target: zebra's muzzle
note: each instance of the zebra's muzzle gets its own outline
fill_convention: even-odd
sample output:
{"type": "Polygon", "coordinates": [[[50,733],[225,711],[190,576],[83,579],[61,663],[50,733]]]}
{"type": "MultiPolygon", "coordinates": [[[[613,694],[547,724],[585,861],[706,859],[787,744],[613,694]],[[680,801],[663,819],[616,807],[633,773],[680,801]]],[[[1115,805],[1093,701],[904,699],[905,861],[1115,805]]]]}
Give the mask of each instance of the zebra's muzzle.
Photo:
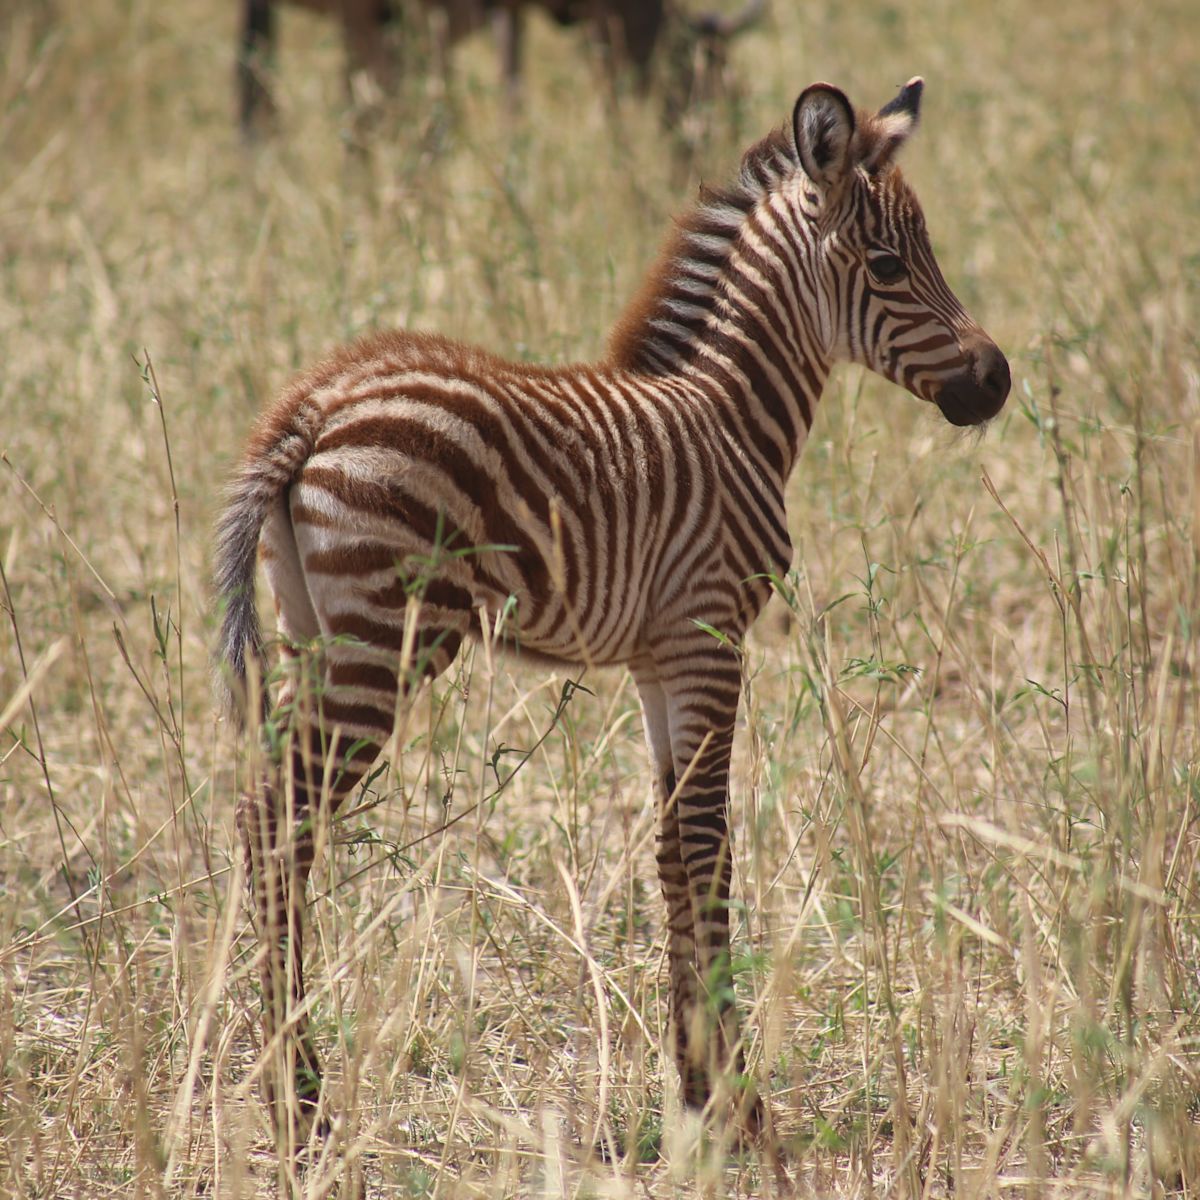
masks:
{"type": "Polygon", "coordinates": [[[962,347],[967,364],[962,373],[945,381],[935,399],[942,413],[948,421],[957,426],[978,425],[996,416],[1002,408],[1009,394],[1011,379],[1007,359],[995,344],[983,335],[963,340],[962,347]]]}

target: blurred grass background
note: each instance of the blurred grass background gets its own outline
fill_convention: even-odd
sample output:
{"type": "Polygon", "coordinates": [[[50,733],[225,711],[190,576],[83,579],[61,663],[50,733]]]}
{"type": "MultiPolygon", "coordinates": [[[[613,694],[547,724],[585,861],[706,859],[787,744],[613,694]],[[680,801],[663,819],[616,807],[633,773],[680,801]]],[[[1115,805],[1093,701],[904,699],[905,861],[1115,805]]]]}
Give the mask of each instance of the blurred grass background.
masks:
{"type": "MultiPolygon", "coordinates": [[[[739,987],[750,1018],[751,1060],[803,1190],[822,1196],[1194,1196],[1200,1193],[1200,937],[1197,727],[1200,177],[1200,13],[1185,0],[783,4],[733,48],[734,94],[693,118],[690,153],[661,127],[655,100],[624,97],[615,117],[579,37],[533,21],[523,115],[505,118],[495,50],[485,33],[458,47],[450,100],[412,71],[363,155],[349,150],[335,25],[285,11],[278,74],[279,136],[249,153],[233,119],[234,4],[119,0],[49,9],[9,1],[0,20],[0,1195],[247,1197],[275,1187],[271,1143],[254,1084],[257,997],[231,821],[245,750],[214,710],[208,680],[210,531],[223,484],[255,412],[294,371],[357,332],[392,325],[431,329],[538,362],[591,358],[699,179],[721,180],[812,80],[828,79],[873,108],[916,72],[928,80],[921,132],[904,154],[949,282],[1013,363],[1013,398],[983,439],[962,438],[905,393],[853,370],[835,375],[791,491],[796,574],[755,631],[734,784],[739,987]]],[[[395,759],[318,869],[311,977],[342,1156],[379,1196],[754,1196],[770,1188],[761,1167],[682,1117],[662,1045],[664,964],[649,787],[633,685],[620,674],[590,676],[551,730],[565,678],[475,655],[422,702],[395,759]],[[412,843],[488,793],[546,735],[504,793],[438,836],[412,843]],[[582,1152],[600,1128],[624,1151],[605,1164],[582,1152]]],[[[324,1196],[343,1167],[323,1162],[302,1183],[324,1196]]]]}

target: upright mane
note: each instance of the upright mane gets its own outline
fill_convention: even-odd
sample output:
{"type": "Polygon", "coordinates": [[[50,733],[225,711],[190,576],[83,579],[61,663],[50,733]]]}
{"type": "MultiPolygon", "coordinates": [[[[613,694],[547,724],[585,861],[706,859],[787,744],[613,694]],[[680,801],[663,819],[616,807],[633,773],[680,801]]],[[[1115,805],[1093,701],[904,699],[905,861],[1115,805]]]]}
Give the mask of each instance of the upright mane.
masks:
{"type": "Polygon", "coordinates": [[[677,370],[709,318],[718,283],[745,220],[757,203],[779,182],[800,168],[790,130],[785,126],[775,130],[745,152],[736,178],[724,188],[701,187],[697,201],[689,212],[677,219],[656,263],[614,327],[608,342],[608,363],[620,369],[656,374],[677,370]]]}

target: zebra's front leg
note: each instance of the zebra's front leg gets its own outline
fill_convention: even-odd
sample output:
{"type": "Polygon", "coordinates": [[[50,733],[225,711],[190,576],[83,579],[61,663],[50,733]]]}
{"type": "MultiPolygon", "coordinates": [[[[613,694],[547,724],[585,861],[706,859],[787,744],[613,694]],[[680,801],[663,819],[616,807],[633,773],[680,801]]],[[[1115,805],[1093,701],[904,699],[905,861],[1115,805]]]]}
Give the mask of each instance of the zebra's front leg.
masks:
{"type": "Polygon", "coordinates": [[[759,1107],[755,1092],[745,1080],[745,1063],[732,966],[730,911],[732,873],[727,794],[732,722],[728,728],[713,728],[707,745],[692,752],[692,774],[678,790],[677,807],[678,838],[694,920],[699,1001],[689,1032],[693,1058],[704,1048],[710,1089],[720,1081],[735,1088],[738,1116],[751,1134],[759,1132],[759,1107]]]}
{"type": "Polygon", "coordinates": [[[658,817],[656,856],[659,878],[665,905],[669,978],[669,1008],[668,1035],[672,1057],[679,1074],[684,1102],[688,1107],[703,1108],[711,1094],[703,1053],[692,1053],[688,1034],[698,1009],[698,977],[694,914],[686,872],[681,855],[676,806],[676,779],[671,747],[667,697],[652,666],[642,663],[633,670],[640,696],[645,732],[653,769],[658,817]]]}
{"type": "Polygon", "coordinates": [[[683,1101],[689,1108],[702,1109],[709,1100],[712,1090],[707,1036],[702,1022],[703,1012],[696,938],[696,913],[685,867],[683,863],[676,806],[676,779],[672,770],[663,781],[657,853],[658,873],[666,907],[670,990],[670,1031],[673,1057],[680,1076],[683,1101]]]}
{"type": "Polygon", "coordinates": [[[686,970],[672,959],[673,1001],[677,974],[681,980],[677,1024],[682,1031],[683,1060],[679,1063],[686,1101],[703,1106],[720,1080],[734,1084],[739,1121],[752,1136],[760,1130],[760,1105],[753,1089],[745,1084],[741,1029],[734,993],[730,938],[731,850],[728,826],[728,789],[730,758],[741,685],[740,660],[731,648],[698,631],[688,654],[672,653],[677,669],[670,673],[660,668],[659,679],[664,691],[675,782],[673,803],[667,806],[661,832],[659,866],[670,917],[682,923],[689,914],[691,962],[686,970]]]}

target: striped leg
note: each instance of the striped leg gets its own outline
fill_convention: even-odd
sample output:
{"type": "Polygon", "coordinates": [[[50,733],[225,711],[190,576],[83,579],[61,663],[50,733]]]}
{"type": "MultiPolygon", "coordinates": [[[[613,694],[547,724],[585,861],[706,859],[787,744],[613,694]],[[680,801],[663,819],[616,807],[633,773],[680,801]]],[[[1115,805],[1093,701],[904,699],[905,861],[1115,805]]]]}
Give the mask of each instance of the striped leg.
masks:
{"type": "Polygon", "coordinates": [[[658,873],[667,913],[670,1009],[669,1014],[669,1036],[672,1054],[680,1076],[684,1102],[690,1107],[703,1108],[710,1090],[704,1067],[689,1051],[688,1036],[697,1007],[698,983],[694,914],[687,876],[681,855],[675,798],[676,778],[671,746],[666,694],[650,666],[633,669],[642,705],[644,727],[653,767],[659,816],[657,848],[658,873]]]}
{"type": "Polygon", "coordinates": [[[286,687],[271,723],[285,734],[285,746],[277,773],[258,793],[244,796],[237,810],[238,828],[245,854],[261,948],[259,964],[263,998],[264,1094],[281,1149],[293,1158],[307,1140],[318,1103],[321,1084],[320,1066],[309,1028],[303,967],[305,885],[315,857],[315,830],[335,810],[379,752],[378,742],[360,741],[354,746],[342,735],[324,739],[314,710],[318,704],[293,687],[286,687]]]}
{"type": "MultiPolygon", "coordinates": [[[[739,657],[707,634],[699,633],[686,647],[673,642],[669,661],[660,662],[659,681],[664,697],[675,778],[678,782],[674,810],[663,823],[659,852],[660,871],[672,921],[691,919],[692,981],[681,989],[677,1022],[684,1030],[680,1046],[686,1061],[679,1061],[687,1103],[704,1104],[721,1074],[744,1075],[740,1027],[734,995],[731,962],[729,905],[732,874],[728,821],[728,775],[741,681],[739,657]],[[681,884],[686,884],[687,909],[679,898],[681,884]]],[[[749,1092],[738,1101],[747,1131],[756,1135],[760,1125],[758,1100],[749,1092]]],[[[682,955],[686,941],[681,938],[678,949],[682,955]]]]}
{"type": "MultiPolygon", "coordinates": [[[[390,734],[395,720],[397,695],[410,690],[379,650],[357,642],[336,640],[310,656],[290,656],[295,669],[283,690],[272,724],[284,735],[277,774],[258,794],[244,797],[238,809],[238,825],[246,857],[262,951],[260,966],[263,993],[264,1093],[281,1151],[294,1158],[307,1142],[320,1099],[321,1071],[309,1025],[303,970],[305,887],[316,854],[315,835],[364,775],[390,734]],[[312,687],[302,678],[306,670],[320,678],[312,687]]],[[[457,652],[467,618],[465,613],[445,625],[421,623],[415,675],[434,676],[445,670],[457,652]]]]}

